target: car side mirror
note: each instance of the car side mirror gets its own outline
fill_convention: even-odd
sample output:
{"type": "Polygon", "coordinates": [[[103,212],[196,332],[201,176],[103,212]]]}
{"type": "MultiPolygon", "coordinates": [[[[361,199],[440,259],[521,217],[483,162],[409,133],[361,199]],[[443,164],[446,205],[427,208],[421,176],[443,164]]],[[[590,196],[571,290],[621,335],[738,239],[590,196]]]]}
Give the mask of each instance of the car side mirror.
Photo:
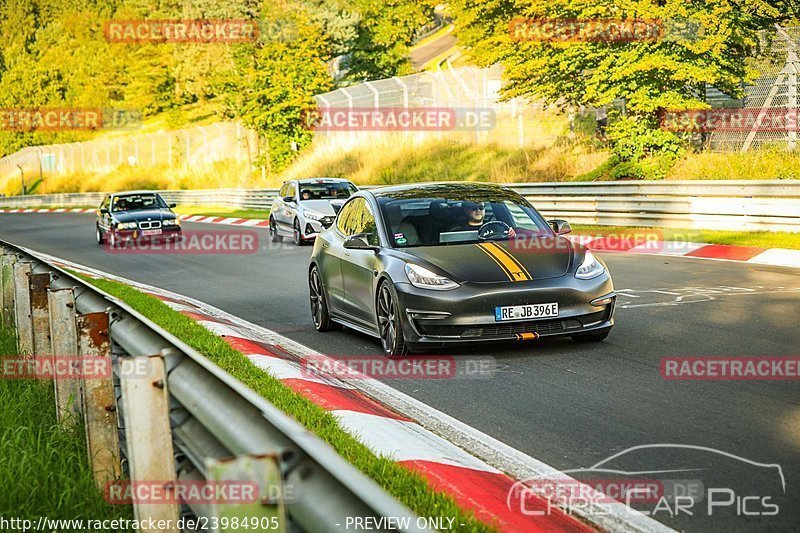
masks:
{"type": "Polygon", "coordinates": [[[553,219],[548,222],[554,231],[559,235],[571,233],[571,227],[569,223],[565,220],[559,219],[553,219]]]}
{"type": "Polygon", "coordinates": [[[290,196],[285,196],[287,197],[283,197],[283,201],[287,203],[292,203],[296,200],[294,200],[294,197],[290,196]]]}
{"type": "Polygon", "coordinates": [[[174,208],[178,205],[177,204],[173,202],[173,203],[168,204],[169,208],[174,208]]]}
{"type": "Polygon", "coordinates": [[[380,248],[369,243],[370,234],[366,233],[359,233],[346,238],[343,245],[345,249],[370,250],[376,251],[380,248]]]}
{"type": "Polygon", "coordinates": [[[102,214],[108,214],[109,212],[110,211],[106,208],[100,208],[99,211],[102,214]]]}

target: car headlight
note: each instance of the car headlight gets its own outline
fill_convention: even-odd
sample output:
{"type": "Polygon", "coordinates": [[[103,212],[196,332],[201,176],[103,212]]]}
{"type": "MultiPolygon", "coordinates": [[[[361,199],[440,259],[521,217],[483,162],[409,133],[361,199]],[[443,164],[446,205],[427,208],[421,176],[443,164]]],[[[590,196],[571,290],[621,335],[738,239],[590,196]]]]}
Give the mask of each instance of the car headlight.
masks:
{"type": "Polygon", "coordinates": [[[175,218],[176,219],[168,219],[163,221],[162,224],[164,226],[180,226],[180,222],[179,219],[175,218]]]}
{"type": "Polygon", "coordinates": [[[575,273],[575,277],[579,279],[592,279],[602,274],[606,270],[603,266],[591,252],[587,251],[584,260],[575,273]]]}
{"type": "Polygon", "coordinates": [[[449,278],[434,273],[429,270],[417,265],[407,263],[405,266],[405,272],[411,284],[418,288],[438,290],[448,290],[456,288],[460,285],[449,278]]]}
{"type": "Polygon", "coordinates": [[[138,223],[136,222],[124,222],[120,223],[117,223],[116,228],[119,229],[123,230],[130,229],[134,229],[138,228],[138,223]]]}
{"type": "Polygon", "coordinates": [[[305,218],[315,221],[321,221],[322,219],[325,215],[311,211],[305,210],[303,213],[305,218]]]}

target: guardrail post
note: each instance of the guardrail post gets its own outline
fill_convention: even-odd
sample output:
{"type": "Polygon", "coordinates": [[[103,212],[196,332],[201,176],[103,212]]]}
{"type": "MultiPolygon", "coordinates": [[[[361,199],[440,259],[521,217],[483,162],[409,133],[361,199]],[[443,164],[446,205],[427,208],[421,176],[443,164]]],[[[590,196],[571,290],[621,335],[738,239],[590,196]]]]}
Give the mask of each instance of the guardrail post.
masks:
{"type": "Polygon", "coordinates": [[[101,358],[104,363],[101,367],[108,371],[108,375],[103,374],[83,379],[83,410],[88,454],[95,482],[98,487],[103,487],[110,481],[119,478],[121,473],[119,440],[117,432],[116,410],[113,380],[111,350],[108,332],[109,321],[107,312],[97,312],[77,316],[78,344],[78,352],[81,356],[101,358]]]}
{"type": "MultiPolygon", "coordinates": [[[[123,414],[131,484],[163,483],[169,492],[168,484],[174,487],[177,478],[175,468],[169,414],[169,398],[166,387],[166,372],[162,356],[139,356],[134,358],[125,358],[120,361],[120,381],[123,405],[123,414]]],[[[134,515],[137,520],[171,520],[171,529],[140,529],[141,532],[169,531],[178,532],[177,525],[179,510],[177,503],[149,502],[133,501],[134,515]]]]}
{"type": "MultiPolygon", "coordinates": [[[[31,319],[33,331],[33,338],[34,354],[38,357],[51,357],[56,353],[52,350],[51,339],[48,298],[49,300],[48,291],[50,284],[50,273],[41,273],[29,275],[30,285],[31,313],[31,319]]],[[[72,351],[62,355],[73,355],[72,351]]]]}
{"type": "MultiPolygon", "coordinates": [[[[79,356],[76,323],[76,318],[74,294],[72,288],[48,291],[47,296],[49,311],[49,330],[52,348],[51,353],[54,357],[79,356]]],[[[81,399],[80,380],[56,375],[54,383],[57,417],[60,422],[73,427],[80,412],[81,399]]]]}
{"type": "Polygon", "coordinates": [[[16,254],[3,254],[0,263],[0,277],[2,280],[2,320],[5,325],[11,327],[14,323],[14,284],[13,267],[17,260],[16,254]]]}
{"type": "Polygon", "coordinates": [[[31,272],[31,262],[16,262],[13,267],[14,287],[14,307],[18,341],[18,346],[20,355],[32,355],[34,348],[33,330],[31,314],[31,309],[29,279],[31,272]]]}
{"type": "MultiPolygon", "coordinates": [[[[208,476],[207,480],[211,485],[218,484],[223,486],[228,483],[254,482],[253,502],[234,502],[216,501],[212,507],[216,518],[227,518],[228,525],[238,518],[238,523],[258,524],[257,530],[285,533],[287,526],[283,484],[277,458],[273,455],[254,456],[250,455],[220,461],[210,458],[205,461],[208,476]]],[[[235,528],[220,528],[220,532],[235,531],[235,528]]]]}

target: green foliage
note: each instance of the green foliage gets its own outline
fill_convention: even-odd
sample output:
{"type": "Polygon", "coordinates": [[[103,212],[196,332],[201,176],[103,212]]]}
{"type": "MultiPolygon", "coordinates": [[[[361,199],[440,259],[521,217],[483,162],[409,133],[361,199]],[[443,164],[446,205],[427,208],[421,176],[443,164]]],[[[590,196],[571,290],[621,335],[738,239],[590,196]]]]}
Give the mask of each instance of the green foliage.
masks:
{"type": "MultiPolygon", "coordinates": [[[[624,99],[628,111],[643,118],[638,127],[625,123],[613,128],[619,133],[612,142],[620,162],[628,165],[628,172],[635,174],[662,171],[662,163],[652,169],[635,166],[639,158],[655,157],[654,152],[664,153],[667,161],[679,153],[677,137],[664,132],[656,133],[658,112],[665,109],[705,108],[704,95],[706,86],[713,86],[732,96],[741,96],[743,84],[755,78],[758,72],[748,66],[748,59],[758,45],[757,31],[789,17],[789,11],[770,1],[709,0],[704,2],[632,0],[453,0],[450,5],[454,13],[459,38],[479,65],[504,64],[507,82],[503,95],[543,98],[547,103],[606,105],[617,99],[624,99]],[[664,33],[657,39],[562,42],[515,39],[509,25],[516,18],[531,20],[639,20],[659,21],[664,33]],[[625,135],[643,135],[641,140],[626,140],[625,135]]],[[[642,164],[649,168],[653,160],[642,164]]]]}

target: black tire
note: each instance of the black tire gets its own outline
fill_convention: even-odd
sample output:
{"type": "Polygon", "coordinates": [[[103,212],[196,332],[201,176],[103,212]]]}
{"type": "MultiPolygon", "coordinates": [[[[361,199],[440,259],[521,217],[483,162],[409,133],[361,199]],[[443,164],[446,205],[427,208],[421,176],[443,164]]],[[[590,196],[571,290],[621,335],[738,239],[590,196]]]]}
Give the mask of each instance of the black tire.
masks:
{"type": "Polygon", "coordinates": [[[279,243],[283,241],[283,237],[278,234],[277,227],[274,218],[270,216],[269,221],[269,230],[270,238],[272,243],[279,243]]]}
{"type": "Polygon", "coordinates": [[[309,270],[309,289],[312,320],[317,331],[323,332],[340,329],[340,325],[332,320],[328,311],[327,303],[323,284],[316,265],[309,270]]]}
{"type": "Polygon", "coordinates": [[[376,312],[381,344],[384,354],[389,357],[403,357],[409,355],[410,351],[403,336],[402,319],[401,313],[399,313],[396,305],[397,297],[394,289],[390,282],[385,281],[379,286],[376,301],[376,312]]]}
{"type": "Polygon", "coordinates": [[[300,227],[299,220],[295,218],[293,225],[293,241],[296,246],[301,246],[305,244],[305,242],[302,238],[301,228],[300,227]]]}
{"type": "Polygon", "coordinates": [[[96,226],[96,240],[98,245],[103,245],[105,242],[105,238],[102,231],[99,226],[96,226]]]}
{"type": "Polygon", "coordinates": [[[572,336],[572,340],[576,342],[599,342],[604,340],[609,336],[610,330],[597,333],[591,333],[575,335],[572,336]]]}

